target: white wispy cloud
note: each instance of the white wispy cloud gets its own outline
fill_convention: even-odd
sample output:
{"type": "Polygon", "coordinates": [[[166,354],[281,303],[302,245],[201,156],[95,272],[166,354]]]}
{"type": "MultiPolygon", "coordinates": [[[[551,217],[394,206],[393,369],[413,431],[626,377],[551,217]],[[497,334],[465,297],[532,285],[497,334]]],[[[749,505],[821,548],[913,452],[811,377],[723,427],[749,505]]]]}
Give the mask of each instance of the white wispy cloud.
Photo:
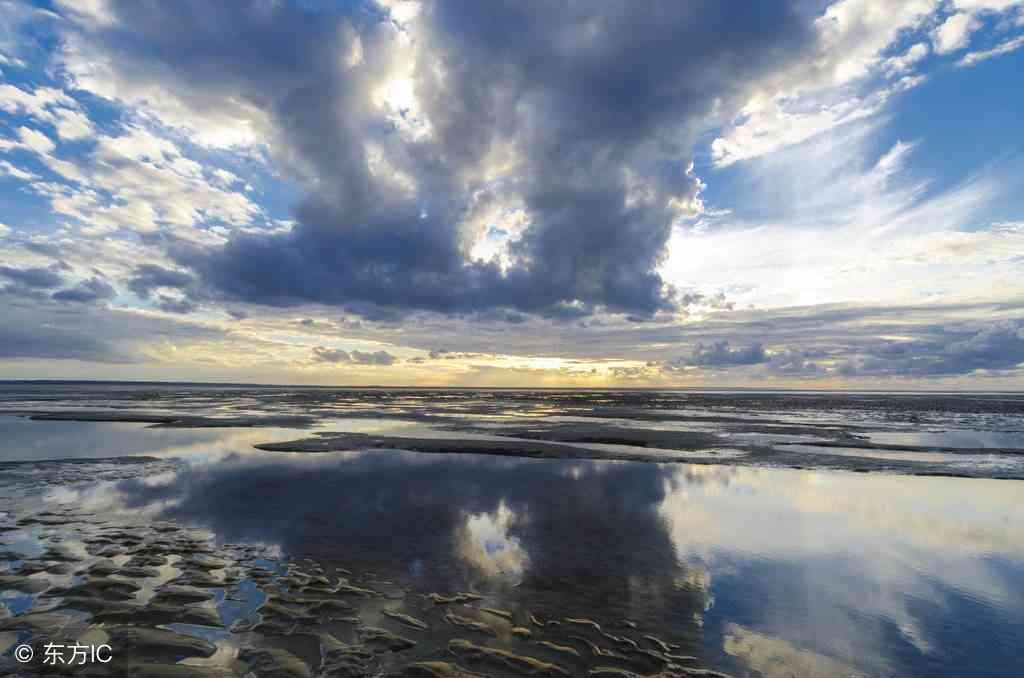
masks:
{"type": "Polygon", "coordinates": [[[710,291],[728,289],[738,308],[748,304],[775,307],[836,301],[898,303],[944,299],[1011,299],[1024,293],[1024,286],[1013,282],[1019,262],[1012,248],[1024,248],[1024,236],[1013,230],[989,231],[987,212],[993,201],[1020,188],[1019,166],[1012,164],[987,168],[943,190],[933,189],[926,174],[908,168],[916,143],[899,141],[876,157],[872,156],[878,124],[867,119],[821,136],[802,147],[793,147],[753,162],[747,168],[756,188],[740,199],[771,211],[772,217],[743,220],[724,216],[703,229],[680,228],[674,235],[663,270],[666,279],[684,289],[710,291]]]}
{"type": "Polygon", "coordinates": [[[87,138],[94,134],[94,126],[77,101],[65,91],[52,87],[40,87],[30,90],[24,89],[8,84],[0,84],[0,110],[6,113],[27,115],[39,123],[53,126],[59,138],[69,140],[77,140],[87,138]]]}
{"type": "MultiPolygon", "coordinates": [[[[48,198],[54,212],[79,221],[88,235],[99,235],[122,229],[140,232],[156,232],[166,227],[186,238],[219,241],[222,237],[206,233],[200,228],[206,224],[222,223],[232,227],[245,227],[263,214],[263,210],[243,192],[233,190],[223,179],[225,170],[211,167],[208,180],[203,165],[186,156],[175,142],[144,127],[129,125],[114,134],[94,135],[95,145],[89,150],[58,157],[56,143],[42,131],[20,126],[15,140],[9,140],[7,150],[22,148],[33,151],[42,165],[57,175],[55,179],[41,180],[38,173],[5,161],[3,168],[9,176],[29,182],[31,190],[48,198]]],[[[65,131],[61,138],[76,138],[83,129],[94,132],[83,115],[84,122],[75,121],[76,129],[65,131]]],[[[57,119],[58,131],[62,121],[57,119]]]]}
{"type": "Polygon", "coordinates": [[[22,146],[30,150],[43,155],[50,153],[55,149],[56,145],[46,134],[34,129],[28,128],[23,126],[16,130],[22,146]]]}
{"type": "MultiPolygon", "coordinates": [[[[970,48],[974,37],[986,23],[998,32],[1006,19],[1024,20],[1020,0],[958,0],[949,5],[939,0],[917,0],[895,3],[888,0],[840,0],[830,5],[815,23],[818,51],[758,84],[753,95],[734,120],[724,127],[711,144],[712,159],[720,167],[770,154],[791,145],[801,143],[832,128],[881,113],[893,95],[920,85],[928,76],[928,56],[945,57],[970,48]]],[[[1024,37],[1010,37],[991,48],[972,52],[957,60],[959,67],[972,66],[987,59],[1013,51],[1024,45],[1024,37]]]]}
{"type": "Polygon", "coordinates": [[[932,41],[935,51],[940,54],[945,54],[961,50],[967,47],[971,34],[980,26],[980,22],[973,16],[967,13],[958,13],[950,16],[932,32],[932,41]]]}
{"type": "Polygon", "coordinates": [[[967,54],[957,62],[957,66],[966,67],[972,66],[989,59],[1009,53],[1013,52],[1024,46],[1024,36],[1019,36],[1003,42],[990,49],[973,52],[967,54]]]}

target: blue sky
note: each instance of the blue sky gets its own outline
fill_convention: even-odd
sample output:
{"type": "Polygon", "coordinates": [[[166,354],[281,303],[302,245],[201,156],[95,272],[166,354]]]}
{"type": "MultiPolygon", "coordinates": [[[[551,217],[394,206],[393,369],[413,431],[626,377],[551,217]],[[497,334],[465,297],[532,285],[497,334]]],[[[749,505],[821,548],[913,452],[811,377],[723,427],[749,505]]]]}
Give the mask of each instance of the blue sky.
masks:
{"type": "Polygon", "coordinates": [[[1024,115],[1024,3],[1016,0],[905,0],[767,1],[740,16],[719,2],[496,3],[477,6],[429,0],[384,0],[343,3],[195,3],[191,7],[94,0],[89,2],[1,3],[0,50],[0,305],[8,321],[0,332],[0,378],[113,378],[318,383],[598,386],[801,386],[877,388],[1020,388],[1024,361],[1024,115]]]}

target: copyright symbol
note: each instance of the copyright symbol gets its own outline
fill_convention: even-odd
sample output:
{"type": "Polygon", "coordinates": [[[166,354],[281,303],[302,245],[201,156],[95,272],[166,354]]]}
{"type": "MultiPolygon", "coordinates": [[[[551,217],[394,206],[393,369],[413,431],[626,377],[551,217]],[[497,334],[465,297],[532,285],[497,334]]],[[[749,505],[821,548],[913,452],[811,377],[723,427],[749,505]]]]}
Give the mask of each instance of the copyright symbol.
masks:
{"type": "Polygon", "coordinates": [[[21,663],[27,663],[32,660],[34,653],[33,648],[26,644],[16,646],[14,653],[14,658],[21,663]]]}

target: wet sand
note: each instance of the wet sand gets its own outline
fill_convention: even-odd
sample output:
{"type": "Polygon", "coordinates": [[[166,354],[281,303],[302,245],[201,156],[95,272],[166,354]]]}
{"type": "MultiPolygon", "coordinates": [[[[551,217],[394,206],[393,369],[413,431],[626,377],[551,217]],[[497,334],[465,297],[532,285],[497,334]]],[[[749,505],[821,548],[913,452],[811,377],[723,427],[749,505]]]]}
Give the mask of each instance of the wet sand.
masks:
{"type": "Polygon", "coordinates": [[[172,429],[236,428],[240,427],[314,429],[310,436],[283,441],[256,441],[256,448],[276,452],[316,453],[368,449],[572,459],[619,460],[831,469],[916,475],[1024,479],[1024,398],[1010,394],[967,396],[943,394],[678,394],[655,392],[598,392],[588,395],[565,391],[445,391],[439,400],[434,392],[417,390],[232,389],[227,392],[189,391],[188,406],[173,412],[175,389],[126,391],[122,403],[86,399],[80,391],[53,387],[40,393],[24,388],[1,411],[38,421],[131,422],[172,429]],[[345,429],[347,421],[392,420],[416,424],[421,435],[379,435],[345,429]],[[59,409],[41,407],[57,401],[59,409]]]}
{"type": "MultiPolygon", "coordinates": [[[[519,675],[726,675],[703,668],[697,656],[680,654],[681,646],[625,618],[601,624],[587,617],[552,617],[526,609],[500,610],[484,594],[456,591],[417,593],[370,573],[277,557],[264,546],[215,542],[211,533],[167,521],[139,524],[69,509],[34,513],[8,512],[0,532],[35,529],[39,552],[31,557],[15,552],[0,553],[6,571],[0,575],[0,589],[21,594],[14,614],[0,618],[0,640],[33,647],[42,658],[45,644],[106,643],[119,655],[110,665],[89,665],[87,675],[141,675],[370,676],[383,674],[416,676],[519,675]]],[[[49,669],[38,662],[20,666],[4,657],[0,667],[17,675],[49,675],[49,669]]]]}

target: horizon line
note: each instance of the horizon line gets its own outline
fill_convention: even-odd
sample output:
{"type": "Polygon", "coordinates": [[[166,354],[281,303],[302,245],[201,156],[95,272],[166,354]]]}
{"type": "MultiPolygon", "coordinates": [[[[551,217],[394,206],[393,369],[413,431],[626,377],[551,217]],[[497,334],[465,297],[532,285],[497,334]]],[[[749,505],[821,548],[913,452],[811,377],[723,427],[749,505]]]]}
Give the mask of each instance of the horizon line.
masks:
{"type": "Polygon", "coordinates": [[[415,390],[542,391],[718,391],[781,392],[856,393],[954,394],[999,394],[1024,395],[1024,388],[1017,390],[995,389],[990,390],[976,389],[951,390],[947,389],[879,388],[812,388],[740,386],[595,386],[591,387],[521,386],[465,386],[443,385],[385,385],[381,384],[359,385],[344,384],[328,385],[249,382],[213,382],[178,380],[125,380],[103,379],[0,379],[0,385],[24,384],[31,385],[111,385],[237,387],[333,389],[415,390]]]}

